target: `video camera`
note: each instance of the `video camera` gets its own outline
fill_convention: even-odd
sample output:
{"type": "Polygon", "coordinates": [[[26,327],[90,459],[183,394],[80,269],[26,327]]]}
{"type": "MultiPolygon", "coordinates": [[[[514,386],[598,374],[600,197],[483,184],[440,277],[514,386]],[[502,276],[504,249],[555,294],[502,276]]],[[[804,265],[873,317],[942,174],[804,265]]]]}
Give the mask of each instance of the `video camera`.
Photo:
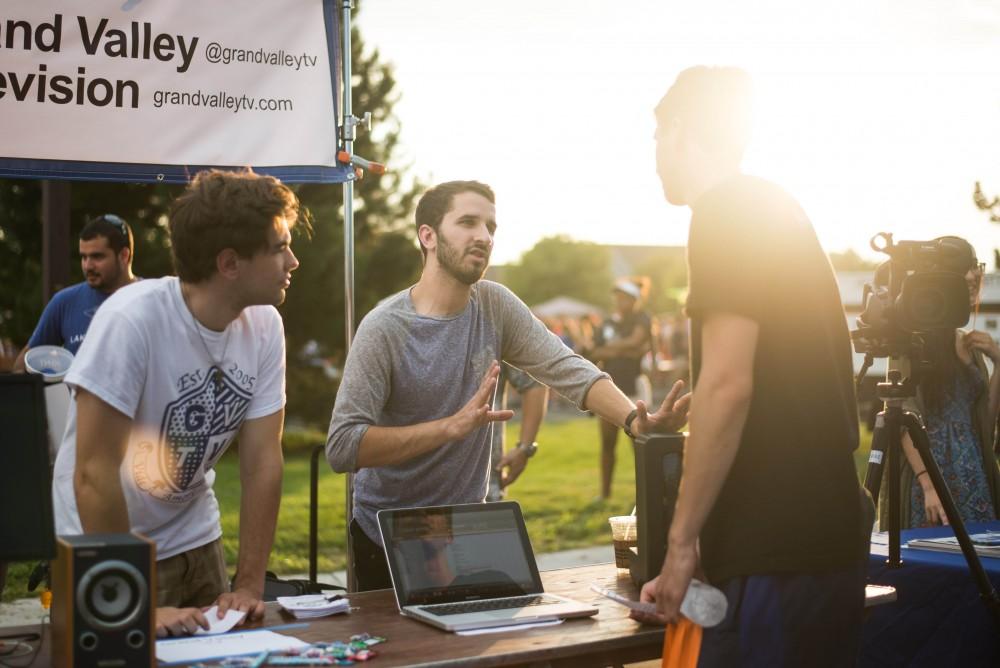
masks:
{"type": "Polygon", "coordinates": [[[857,320],[858,329],[851,332],[855,350],[869,357],[905,357],[921,360],[923,341],[921,334],[962,327],[967,323],[971,313],[969,291],[964,275],[975,261],[967,245],[962,239],[945,237],[929,241],[902,241],[894,243],[891,233],[882,232],[872,238],[870,244],[874,250],[887,254],[891,258],[876,269],[873,282],[865,285],[862,302],[865,308],[857,320]]]}

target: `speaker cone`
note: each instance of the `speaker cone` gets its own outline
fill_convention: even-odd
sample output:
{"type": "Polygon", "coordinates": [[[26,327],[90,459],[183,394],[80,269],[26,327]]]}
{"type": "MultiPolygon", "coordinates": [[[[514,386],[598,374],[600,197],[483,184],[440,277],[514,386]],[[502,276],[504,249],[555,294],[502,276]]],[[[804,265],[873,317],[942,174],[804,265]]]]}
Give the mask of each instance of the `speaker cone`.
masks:
{"type": "Polygon", "coordinates": [[[85,622],[95,628],[105,630],[115,630],[123,628],[134,622],[144,608],[148,595],[147,586],[140,571],[129,563],[118,560],[110,560],[98,563],[84,573],[78,584],[77,590],[78,612],[85,622]]]}

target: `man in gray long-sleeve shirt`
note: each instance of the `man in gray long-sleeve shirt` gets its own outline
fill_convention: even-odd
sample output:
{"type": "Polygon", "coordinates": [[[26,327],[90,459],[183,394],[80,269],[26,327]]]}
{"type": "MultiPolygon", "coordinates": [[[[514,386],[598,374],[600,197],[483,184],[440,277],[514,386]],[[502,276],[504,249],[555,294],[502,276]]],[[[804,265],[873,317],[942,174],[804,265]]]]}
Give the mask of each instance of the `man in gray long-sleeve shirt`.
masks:
{"type": "MultiPolygon", "coordinates": [[[[419,283],[385,300],[361,322],[349,354],[335,404],[326,446],[327,458],[336,472],[355,472],[352,556],[360,591],[391,586],[375,518],[379,509],[477,502],[483,502],[489,478],[492,422],[510,419],[512,411],[490,409],[501,360],[523,370],[580,406],[638,435],[656,428],[676,429],[686,420],[687,397],[677,400],[682,386],[676,385],[655,414],[648,414],[643,404],[634,405],[598,368],[574,353],[533,316],[527,306],[502,285],[480,280],[487,267],[496,229],[494,195],[490,187],[470,180],[444,183],[423,194],[416,211],[417,233],[425,260],[419,283]]],[[[531,452],[524,447],[511,450],[500,463],[509,468],[508,482],[523,469],[531,452]]]]}

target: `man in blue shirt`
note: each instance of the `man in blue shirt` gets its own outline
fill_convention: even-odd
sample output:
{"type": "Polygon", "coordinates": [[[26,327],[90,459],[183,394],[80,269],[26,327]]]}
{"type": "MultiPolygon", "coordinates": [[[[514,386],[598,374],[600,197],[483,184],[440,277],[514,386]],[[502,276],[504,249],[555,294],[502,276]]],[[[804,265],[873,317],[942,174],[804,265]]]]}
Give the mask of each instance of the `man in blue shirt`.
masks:
{"type": "Polygon", "coordinates": [[[28,349],[42,345],[59,345],[76,355],[96,310],[114,291],[136,280],[131,271],[134,247],[133,235],[127,223],[121,218],[112,214],[105,214],[87,223],[81,232],[79,239],[79,249],[85,281],[57,292],[46,306],[33,334],[15,362],[14,371],[25,370],[24,359],[28,349]]]}

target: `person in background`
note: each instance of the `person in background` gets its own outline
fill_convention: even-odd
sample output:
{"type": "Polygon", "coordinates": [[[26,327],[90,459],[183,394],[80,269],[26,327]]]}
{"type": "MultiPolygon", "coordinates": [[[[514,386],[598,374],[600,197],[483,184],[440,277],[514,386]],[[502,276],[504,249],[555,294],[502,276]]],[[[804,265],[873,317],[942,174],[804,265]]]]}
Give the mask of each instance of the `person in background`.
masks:
{"type": "MultiPolygon", "coordinates": [[[[916,399],[907,406],[922,417],[926,428],[932,454],[963,521],[968,522],[995,520],[1000,506],[1000,469],[994,449],[995,429],[1000,401],[1000,375],[996,372],[1000,359],[1000,348],[987,332],[950,329],[925,333],[925,353],[930,366],[920,375],[916,399]],[[987,357],[994,372],[989,374],[986,363],[987,357]]],[[[903,466],[901,484],[902,528],[948,524],[940,498],[909,435],[903,434],[903,450],[909,466],[903,466]]],[[[974,312],[978,304],[984,269],[970,243],[960,237],[946,236],[934,240],[951,248],[946,261],[933,269],[964,275],[969,291],[970,306],[974,312]]],[[[888,526],[888,500],[882,495],[879,506],[880,528],[888,526]]]]}
{"type": "MultiPolygon", "coordinates": [[[[639,279],[619,279],[612,289],[615,305],[614,313],[596,329],[594,339],[595,347],[587,357],[598,362],[602,369],[610,375],[614,383],[634,401],[641,399],[647,403],[651,402],[651,392],[648,378],[642,372],[641,365],[643,357],[651,351],[651,334],[652,322],[649,315],[640,307],[648,290],[648,283],[639,279]]],[[[611,496],[613,475],[616,459],[616,447],[620,428],[616,424],[600,419],[599,426],[601,445],[600,461],[601,471],[601,498],[607,500],[611,496]]]]}
{"type": "Polygon", "coordinates": [[[135,281],[136,277],[131,273],[134,254],[134,238],[130,227],[122,218],[113,214],[104,214],[88,222],[81,231],[79,238],[79,250],[85,281],[58,291],[47,304],[31,337],[14,362],[14,372],[25,371],[25,355],[31,348],[43,345],[62,346],[75,355],[99,306],[118,289],[135,281]]]}
{"type": "MultiPolygon", "coordinates": [[[[99,306],[120,288],[137,280],[132,273],[132,263],[134,255],[134,239],[130,226],[120,217],[113,214],[104,214],[86,223],[79,236],[79,250],[85,281],[58,291],[47,304],[29,341],[16,357],[12,367],[14,373],[26,372],[25,357],[31,348],[46,345],[62,346],[75,355],[99,306]]],[[[0,594],[6,579],[6,564],[0,564],[0,594]]],[[[43,562],[38,566],[47,572],[47,565],[43,562]]],[[[50,396],[50,411],[54,405],[50,396]]],[[[53,433],[52,438],[58,438],[59,434],[53,433]]]]}

